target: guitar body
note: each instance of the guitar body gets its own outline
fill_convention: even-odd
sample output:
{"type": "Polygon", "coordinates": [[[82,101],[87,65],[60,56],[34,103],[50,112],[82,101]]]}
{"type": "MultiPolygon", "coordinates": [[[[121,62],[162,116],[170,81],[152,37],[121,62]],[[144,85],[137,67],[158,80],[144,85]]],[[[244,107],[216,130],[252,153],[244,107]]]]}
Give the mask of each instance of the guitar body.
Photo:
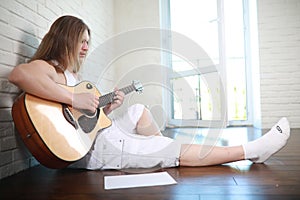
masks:
{"type": "MultiPolygon", "coordinates": [[[[104,113],[102,108],[98,108],[96,113],[90,116],[67,105],[47,100],[25,93],[23,93],[14,103],[12,110],[12,115],[17,129],[22,139],[35,158],[43,165],[50,168],[62,168],[84,157],[90,149],[97,135],[98,131],[111,125],[111,121],[104,113]]],[[[85,81],[73,87],[62,85],[61,86],[74,93],[79,93],[88,92],[100,96],[102,96],[94,85],[89,82],[85,81]]]]}

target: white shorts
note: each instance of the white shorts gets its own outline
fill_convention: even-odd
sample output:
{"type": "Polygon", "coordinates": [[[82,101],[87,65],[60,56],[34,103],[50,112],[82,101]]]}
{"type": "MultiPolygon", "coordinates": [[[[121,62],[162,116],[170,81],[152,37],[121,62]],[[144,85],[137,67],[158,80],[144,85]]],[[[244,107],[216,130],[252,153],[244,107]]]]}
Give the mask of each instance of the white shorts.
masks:
{"type": "Polygon", "coordinates": [[[165,168],[178,166],[180,153],[181,143],[178,142],[170,138],[162,136],[143,136],[136,134],[136,125],[142,114],[144,109],[144,106],[140,104],[136,104],[128,108],[129,109],[121,116],[112,120],[112,125],[99,133],[92,148],[84,158],[72,165],[74,167],[86,168],[94,170],[97,169],[115,169],[138,168],[147,168],[160,167],[165,168]]]}

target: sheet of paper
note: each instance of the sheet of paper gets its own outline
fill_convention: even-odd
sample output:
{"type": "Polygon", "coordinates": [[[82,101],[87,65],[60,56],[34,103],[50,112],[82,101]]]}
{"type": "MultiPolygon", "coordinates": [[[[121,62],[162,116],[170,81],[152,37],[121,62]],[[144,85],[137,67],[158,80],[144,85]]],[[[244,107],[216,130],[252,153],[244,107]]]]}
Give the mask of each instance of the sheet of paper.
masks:
{"type": "Polygon", "coordinates": [[[177,182],[166,172],[160,172],[156,173],[139,174],[129,175],[108,176],[104,176],[104,189],[108,190],[111,189],[131,188],[136,187],[143,187],[152,186],[165,185],[176,184],[177,182]]]}

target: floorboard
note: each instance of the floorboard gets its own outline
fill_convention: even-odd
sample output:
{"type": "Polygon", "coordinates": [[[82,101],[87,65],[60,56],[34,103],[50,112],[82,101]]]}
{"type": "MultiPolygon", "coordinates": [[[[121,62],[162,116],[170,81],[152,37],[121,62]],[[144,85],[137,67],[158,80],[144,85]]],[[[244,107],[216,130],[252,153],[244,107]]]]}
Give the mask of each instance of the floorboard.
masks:
{"type": "MultiPolygon", "coordinates": [[[[187,200],[191,199],[196,200],[217,200],[221,199],[240,200],[260,200],[270,199],[274,200],[281,199],[287,200],[292,199],[300,199],[300,151],[298,147],[300,143],[300,129],[293,129],[291,136],[286,147],[276,154],[263,164],[253,164],[249,161],[240,161],[217,166],[203,167],[183,167],[164,169],[153,169],[145,171],[139,170],[133,170],[134,173],[142,173],[162,171],[167,171],[177,182],[177,184],[165,186],[146,187],[126,189],[104,190],[104,176],[130,174],[133,172],[127,171],[117,171],[113,170],[95,171],[69,169],[55,170],[46,168],[41,165],[24,171],[12,176],[0,180],[0,199],[28,199],[32,200],[39,199],[55,199],[59,200],[64,199],[78,200],[83,199],[103,199],[107,200],[122,199],[138,200],[157,199],[187,200]]],[[[230,145],[239,144],[259,137],[262,131],[251,129],[253,128],[229,128],[222,132],[218,140],[218,144],[223,145],[230,145]]],[[[199,142],[203,141],[205,131],[199,132],[199,130],[187,129],[172,129],[165,132],[166,135],[179,139],[182,138],[199,142]]]]}

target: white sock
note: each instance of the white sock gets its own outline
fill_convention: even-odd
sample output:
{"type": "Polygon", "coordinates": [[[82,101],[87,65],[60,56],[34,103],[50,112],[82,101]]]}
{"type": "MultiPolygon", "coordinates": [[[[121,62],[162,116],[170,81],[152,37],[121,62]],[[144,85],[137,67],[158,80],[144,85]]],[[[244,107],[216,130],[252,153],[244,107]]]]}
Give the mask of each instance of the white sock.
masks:
{"type": "Polygon", "coordinates": [[[290,128],[288,120],[284,117],[279,120],[272,128],[272,129],[261,137],[253,141],[251,141],[243,145],[242,145],[244,150],[245,158],[250,160],[255,163],[262,163],[285,146],[290,135],[290,128]]]}

